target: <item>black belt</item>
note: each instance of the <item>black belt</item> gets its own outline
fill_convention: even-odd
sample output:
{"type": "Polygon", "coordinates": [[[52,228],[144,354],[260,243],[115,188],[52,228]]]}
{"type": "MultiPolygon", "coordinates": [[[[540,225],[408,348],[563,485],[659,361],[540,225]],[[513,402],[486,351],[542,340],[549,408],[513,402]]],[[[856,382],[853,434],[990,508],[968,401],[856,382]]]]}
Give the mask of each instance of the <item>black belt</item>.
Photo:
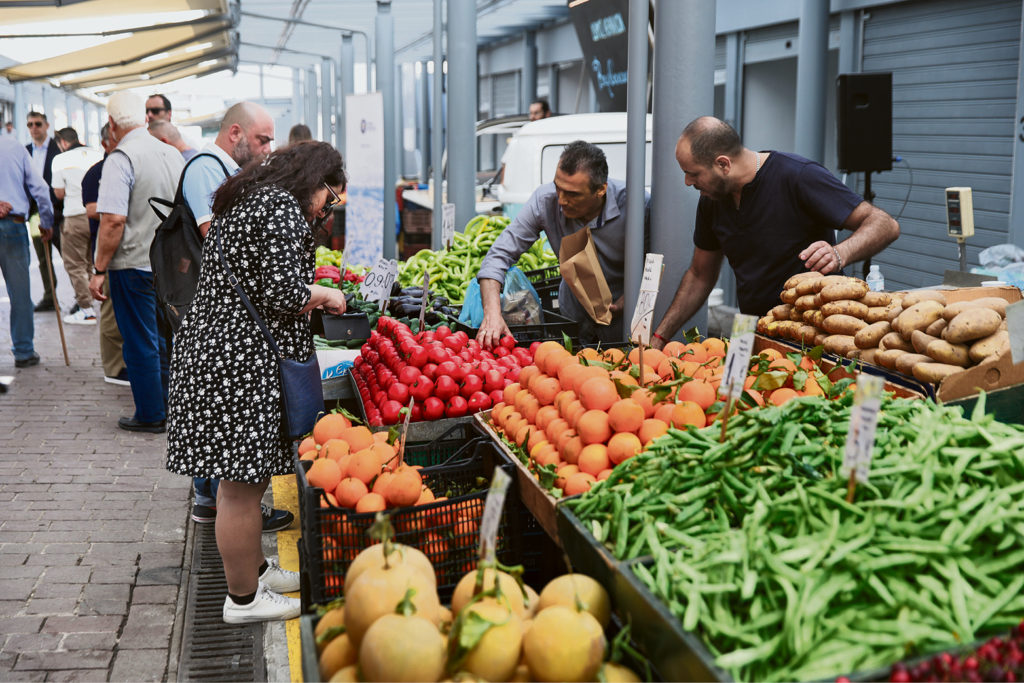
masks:
{"type": "Polygon", "coordinates": [[[11,220],[16,223],[25,223],[27,219],[23,216],[18,214],[8,214],[7,219],[11,220]]]}

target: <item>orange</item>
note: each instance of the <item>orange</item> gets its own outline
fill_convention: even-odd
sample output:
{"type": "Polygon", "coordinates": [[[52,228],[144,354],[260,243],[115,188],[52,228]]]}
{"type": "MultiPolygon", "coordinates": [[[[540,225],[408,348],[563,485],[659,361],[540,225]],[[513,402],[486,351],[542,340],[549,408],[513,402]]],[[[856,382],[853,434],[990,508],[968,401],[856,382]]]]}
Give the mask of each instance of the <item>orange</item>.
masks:
{"type": "Polygon", "coordinates": [[[608,411],[609,417],[609,423],[613,431],[618,432],[629,432],[634,433],[638,432],[645,418],[645,412],[643,407],[636,401],[631,398],[618,400],[608,411]]]}
{"type": "Polygon", "coordinates": [[[601,357],[597,350],[590,347],[586,347],[577,352],[576,356],[579,358],[583,358],[589,361],[600,361],[601,357]]]}
{"type": "Polygon", "coordinates": [[[577,395],[581,395],[581,388],[583,383],[592,378],[597,377],[609,378],[609,372],[598,366],[585,366],[581,371],[577,372],[573,380],[573,384],[571,388],[575,391],[577,395]]]}
{"type": "Polygon", "coordinates": [[[531,451],[531,458],[539,465],[544,466],[558,463],[560,459],[557,448],[545,440],[536,451],[531,451]]]}
{"type": "Polygon", "coordinates": [[[348,477],[341,480],[334,491],[334,495],[340,507],[351,508],[355,508],[359,500],[369,492],[366,486],[362,481],[351,477],[348,477]]]}
{"type": "Polygon", "coordinates": [[[603,481],[609,478],[613,470],[610,468],[604,470],[597,475],[597,481],[603,481]]]}
{"type": "Polygon", "coordinates": [[[797,367],[789,358],[781,357],[771,362],[769,366],[769,370],[782,370],[791,373],[796,371],[797,367]]]}
{"type": "MultiPolygon", "coordinates": [[[[643,356],[644,365],[650,366],[655,368],[666,358],[666,354],[661,351],[648,347],[644,349],[643,356]]],[[[634,347],[628,355],[628,359],[635,365],[639,363],[640,354],[639,347],[634,347]]]]}
{"type": "Polygon", "coordinates": [[[657,367],[657,372],[660,377],[665,380],[674,379],[677,372],[681,373],[685,373],[686,363],[678,358],[670,356],[667,356],[657,367]]]}
{"type": "Polygon", "coordinates": [[[680,356],[681,359],[695,362],[699,364],[705,362],[708,358],[708,351],[700,342],[693,342],[686,345],[680,356]]]}
{"type": "Polygon", "coordinates": [[[300,457],[310,451],[314,451],[314,458],[316,455],[315,451],[318,449],[318,444],[312,436],[302,439],[298,448],[298,452],[300,457]]]}
{"type": "Polygon", "coordinates": [[[340,470],[336,462],[328,458],[321,458],[314,461],[306,475],[307,480],[311,486],[321,488],[327,491],[334,491],[338,484],[341,478],[340,470]]]}
{"type": "Polygon", "coordinates": [[[544,431],[538,428],[534,427],[527,438],[527,443],[526,448],[531,454],[535,447],[542,443],[548,443],[544,431]]]}
{"type": "Polygon", "coordinates": [[[349,464],[352,458],[352,454],[347,454],[338,458],[336,461],[339,467],[341,477],[344,478],[349,476],[349,464]]]}
{"type": "Polygon", "coordinates": [[[574,429],[579,418],[586,410],[581,401],[577,399],[567,404],[565,411],[562,415],[574,429]]]}
{"type": "Polygon", "coordinates": [[[591,474],[583,472],[577,472],[567,478],[564,490],[565,495],[570,496],[584,493],[590,490],[591,486],[596,482],[596,478],[591,474]]]}
{"type": "Polygon", "coordinates": [[[543,366],[548,355],[553,352],[566,351],[564,346],[553,340],[549,340],[541,343],[537,348],[534,354],[534,364],[541,367],[543,366]]]}
{"type": "Polygon", "coordinates": [[[381,471],[380,461],[378,455],[372,450],[368,448],[353,453],[348,466],[348,475],[358,479],[365,484],[369,484],[381,471]]]}
{"type": "Polygon", "coordinates": [[[773,391],[770,396],[769,399],[773,405],[780,406],[799,395],[796,391],[790,388],[782,387],[773,391]]]}
{"type": "Polygon", "coordinates": [[[586,472],[596,477],[597,474],[610,466],[610,462],[606,446],[601,443],[595,443],[584,446],[579,455],[577,465],[581,472],[586,472]]]}
{"type": "Polygon", "coordinates": [[[621,349],[615,348],[610,348],[603,351],[602,357],[604,361],[617,366],[625,358],[625,354],[621,349]]]}
{"type": "Polygon", "coordinates": [[[542,368],[549,375],[556,376],[558,370],[562,365],[568,363],[573,364],[577,363],[575,357],[563,348],[551,351],[545,359],[542,368]]]}
{"type": "Polygon", "coordinates": [[[509,405],[514,405],[514,401],[516,396],[522,387],[522,385],[518,382],[514,382],[504,387],[503,392],[503,402],[509,405]]]}
{"type": "Polygon", "coordinates": [[[386,510],[386,503],[384,497],[380,494],[371,492],[365,495],[360,499],[355,508],[357,513],[364,513],[382,511],[386,510]]]}
{"type": "Polygon", "coordinates": [[[574,464],[565,464],[556,470],[557,477],[555,481],[555,485],[557,488],[564,489],[568,477],[580,472],[578,466],[574,464]]]}
{"type": "Polygon", "coordinates": [[[376,453],[382,466],[392,470],[398,465],[396,455],[398,449],[386,443],[376,442],[369,449],[376,453]]]}
{"type": "Polygon", "coordinates": [[[644,411],[645,418],[649,418],[653,417],[656,407],[653,401],[655,397],[654,393],[647,389],[642,388],[636,390],[631,394],[630,398],[638,404],[644,411]]]}
{"type": "Polygon", "coordinates": [[[537,431],[537,428],[528,422],[524,422],[515,433],[513,440],[519,446],[524,446],[531,432],[537,431]]]}
{"type": "Polygon", "coordinates": [[[614,466],[642,451],[643,445],[639,438],[633,433],[620,432],[613,435],[608,443],[607,450],[608,459],[614,466]]]}
{"type": "Polygon", "coordinates": [[[421,505],[433,502],[435,501],[435,497],[433,493],[430,488],[423,486],[419,499],[416,501],[415,505],[421,505]]]}
{"type": "Polygon", "coordinates": [[[804,355],[801,358],[799,365],[800,368],[810,371],[816,369],[817,365],[814,359],[809,356],[804,355]]]}
{"type": "Polygon", "coordinates": [[[765,404],[765,400],[762,393],[759,391],[748,387],[745,391],[753,400],[759,407],[763,407],[765,404]]]}
{"type": "Polygon", "coordinates": [[[319,444],[323,444],[328,440],[332,438],[340,438],[343,430],[351,427],[351,422],[343,415],[339,413],[330,413],[320,418],[315,424],[312,435],[313,439],[319,444]]]}
{"type": "Polygon", "coordinates": [[[379,431],[377,432],[373,432],[372,437],[377,441],[383,443],[388,443],[389,435],[388,431],[379,431]]]}
{"type": "Polygon", "coordinates": [[[576,425],[576,430],[585,445],[605,442],[612,436],[612,432],[609,422],[609,417],[606,412],[599,410],[588,410],[581,415],[576,425]]]}
{"type": "Polygon", "coordinates": [[[354,452],[368,448],[375,442],[369,429],[364,426],[354,426],[342,430],[338,438],[340,438],[348,442],[350,447],[350,451],[354,452]]]}
{"type": "Polygon", "coordinates": [[[783,357],[781,353],[777,350],[773,348],[766,348],[759,352],[758,356],[761,356],[770,361],[773,361],[783,357]]]}
{"type": "Polygon", "coordinates": [[[535,381],[531,389],[541,406],[549,406],[553,404],[557,395],[561,390],[561,386],[557,377],[546,376],[535,381]]]}
{"type": "Polygon", "coordinates": [[[535,417],[535,425],[542,430],[546,430],[547,425],[554,419],[558,418],[559,414],[557,408],[553,405],[542,405],[535,417]]]}
{"type": "Polygon", "coordinates": [[[802,395],[809,396],[824,396],[824,391],[814,376],[812,376],[807,378],[802,395]]]}
{"type": "Polygon", "coordinates": [[[529,386],[530,380],[540,374],[540,370],[538,366],[534,365],[529,365],[522,368],[517,378],[517,382],[524,388],[529,386]]]}
{"type": "Polygon", "coordinates": [[[677,357],[686,350],[686,345],[679,341],[671,340],[665,344],[665,345],[661,350],[666,356],[673,357],[677,357]]]}
{"type": "Polygon", "coordinates": [[[674,412],[675,404],[671,402],[658,403],[654,415],[655,419],[660,420],[668,424],[672,424],[672,419],[674,412]]]}
{"type": "Polygon", "coordinates": [[[570,389],[561,391],[556,397],[554,405],[559,411],[560,415],[564,409],[566,404],[578,398],[575,392],[570,389]]]}
{"type": "Polygon", "coordinates": [[[638,434],[639,439],[645,446],[655,439],[665,434],[668,430],[668,425],[665,421],[654,418],[647,418],[644,422],[638,434]]]}
{"type": "Polygon", "coordinates": [[[723,356],[726,354],[726,350],[724,340],[714,337],[709,337],[703,340],[702,345],[709,356],[723,356]]]}
{"type": "Polygon", "coordinates": [[[522,416],[531,423],[534,422],[541,405],[537,398],[531,394],[527,393],[523,400],[522,416]]]}
{"type": "Polygon", "coordinates": [[[321,500],[320,507],[322,508],[326,508],[330,506],[339,507],[338,502],[333,493],[329,492],[324,492],[324,496],[321,500]]]}
{"type": "Polygon", "coordinates": [[[706,425],[706,418],[703,407],[692,401],[682,401],[673,405],[673,411],[671,415],[671,422],[674,427],[681,429],[689,427],[702,428],[706,425]]]}
{"type": "Polygon", "coordinates": [[[576,376],[586,368],[577,362],[566,362],[559,367],[557,374],[562,390],[572,390],[576,376]]]}
{"type": "Polygon", "coordinates": [[[636,379],[626,372],[622,370],[613,370],[610,374],[610,379],[618,381],[621,385],[639,386],[639,385],[636,379]]]}
{"type": "Polygon", "coordinates": [[[314,449],[306,452],[300,455],[300,460],[311,461],[317,459],[318,455],[318,450],[314,449]]]}
{"type": "Polygon", "coordinates": [[[696,380],[684,384],[678,387],[676,395],[676,401],[691,401],[698,404],[703,411],[708,408],[716,401],[715,389],[707,382],[696,380]]]}
{"type": "Polygon", "coordinates": [[[557,434],[556,439],[554,442],[556,449],[559,454],[563,453],[565,445],[572,439],[578,436],[576,432],[566,427],[566,429],[557,434]]]}
{"type": "Polygon", "coordinates": [[[571,431],[569,423],[564,419],[560,417],[556,417],[550,421],[545,429],[545,435],[547,436],[547,440],[552,443],[557,443],[561,434],[571,431]]]}
{"type": "Polygon", "coordinates": [[[568,439],[560,450],[560,454],[563,461],[567,463],[575,465],[577,461],[584,444],[578,435],[568,439]]]}
{"type": "Polygon", "coordinates": [[[415,504],[421,495],[422,485],[422,479],[417,470],[411,468],[402,471],[394,476],[385,488],[384,497],[386,502],[393,507],[402,507],[415,504]]]}
{"type": "Polygon", "coordinates": [[[383,495],[388,485],[395,475],[393,472],[388,471],[384,471],[374,479],[370,491],[383,495]]]}
{"type": "Polygon", "coordinates": [[[595,410],[606,411],[620,399],[615,385],[610,379],[603,377],[594,377],[587,380],[581,385],[579,393],[582,404],[588,410],[595,410]]]}
{"type": "MultiPolygon", "coordinates": [[[[541,372],[533,374],[526,380],[521,382],[522,385],[532,393],[537,382],[538,382],[548,377],[549,376],[541,372]]],[[[520,376],[520,380],[522,379],[520,376]]]]}

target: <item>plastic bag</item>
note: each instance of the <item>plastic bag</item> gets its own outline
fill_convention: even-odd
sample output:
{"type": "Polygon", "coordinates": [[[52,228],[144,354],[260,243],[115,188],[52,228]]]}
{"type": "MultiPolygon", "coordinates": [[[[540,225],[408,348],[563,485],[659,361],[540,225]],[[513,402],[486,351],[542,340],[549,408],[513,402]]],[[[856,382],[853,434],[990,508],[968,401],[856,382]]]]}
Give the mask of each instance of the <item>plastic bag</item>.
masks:
{"type": "Polygon", "coordinates": [[[1004,267],[1012,263],[1019,262],[1024,262],[1024,250],[1013,244],[999,244],[982,250],[979,254],[979,262],[982,267],[988,269],[1004,267]]]}
{"type": "MultiPolygon", "coordinates": [[[[501,298],[503,318],[508,326],[543,323],[543,318],[540,297],[521,269],[513,265],[506,274],[501,298]]],[[[484,313],[478,279],[473,278],[467,288],[459,321],[477,329],[482,323],[484,313]]]]}

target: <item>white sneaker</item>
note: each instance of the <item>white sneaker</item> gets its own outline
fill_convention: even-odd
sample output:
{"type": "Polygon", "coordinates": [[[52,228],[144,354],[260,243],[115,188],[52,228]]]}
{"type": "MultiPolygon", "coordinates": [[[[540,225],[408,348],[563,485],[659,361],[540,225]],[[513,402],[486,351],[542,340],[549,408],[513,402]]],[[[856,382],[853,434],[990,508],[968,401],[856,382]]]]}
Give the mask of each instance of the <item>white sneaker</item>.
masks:
{"type": "Polygon", "coordinates": [[[68,324],[91,325],[95,325],[97,321],[95,315],[91,309],[84,309],[80,308],[73,313],[63,316],[63,321],[68,324]]]}
{"type": "Polygon", "coordinates": [[[259,577],[260,583],[270,590],[276,593],[286,593],[300,591],[300,577],[299,573],[281,568],[277,560],[273,559],[267,558],[268,568],[259,577]]]}
{"type": "Polygon", "coordinates": [[[222,616],[224,622],[234,624],[293,619],[299,617],[301,612],[301,604],[299,599],[284,597],[268,589],[264,584],[260,583],[255,598],[251,603],[244,605],[238,605],[228,595],[225,599],[222,616]]]}

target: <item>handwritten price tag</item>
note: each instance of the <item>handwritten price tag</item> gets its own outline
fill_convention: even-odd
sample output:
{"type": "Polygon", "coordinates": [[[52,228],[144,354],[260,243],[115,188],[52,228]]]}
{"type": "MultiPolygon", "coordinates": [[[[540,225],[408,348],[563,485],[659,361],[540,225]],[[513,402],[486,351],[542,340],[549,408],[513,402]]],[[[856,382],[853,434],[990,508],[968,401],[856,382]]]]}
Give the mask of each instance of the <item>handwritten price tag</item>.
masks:
{"type": "Polygon", "coordinates": [[[418,331],[422,332],[424,330],[425,316],[428,304],[430,291],[429,288],[429,273],[425,271],[424,273],[423,286],[423,291],[421,301],[421,305],[419,317],[419,326],[418,331]]]}
{"type": "Polygon", "coordinates": [[[639,293],[630,328],[630,338],[635,343],[650,344],[653,318],[663,267],[663,254],[647,253],[645,260],[645,264],[639,293]]]}
{"type": "Polygon", "coordinates": [[[454,238],[455,228],[455,203],[444,203],[442,207],[442,244],[450,247],[454,238]]]}
{"type": "Polygon", "coordinates": [[[397,261],[380,258],[360,285],[360,294],[366,301],[380,301],[382,310],[390,295],[392,287],[397,277],[397,261]]]}
{"type": "Polygon", "coordinates": [[[510,476],[500,469],[495,469],[480,526],[480,555],[485,561],[494,562],[496,554],[497,535],[501,519],[502,512],[505,500],[511,480],[510,476]]]}
{"type": "Polygon", "coordinates": [[[719,391],[735,401],[740,397],[744,388],[744,383],[748,373],[750,357],[753,347],[757,318],[751,315],[737,314],[734,318],[727,356],[725,363],[725,369],[719,391]]]}
{"type": "Polygon", "coordinates": [[[883,379],[878,376],[860,374],[857,380],[857,386],[845,448],[843,464],[841,470],[842,476],[849,477],[852,472],[857,482],[864,483],[868,481],[877,424],[879,416],[883,384],[883,379]]]}

